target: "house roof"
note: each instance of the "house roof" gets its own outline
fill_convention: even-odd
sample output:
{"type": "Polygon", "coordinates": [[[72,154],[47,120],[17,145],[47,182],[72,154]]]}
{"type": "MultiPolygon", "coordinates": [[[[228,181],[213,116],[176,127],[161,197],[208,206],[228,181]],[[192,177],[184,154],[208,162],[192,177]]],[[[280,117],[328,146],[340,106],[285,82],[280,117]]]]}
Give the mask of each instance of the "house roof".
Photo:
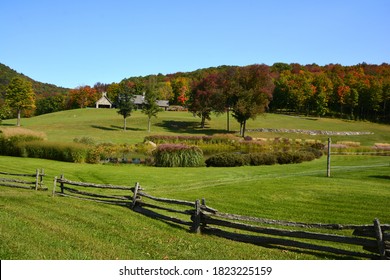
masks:
{"type": "Polygon", "coordinates": [[[108,98],[106,95],[106,93],[102,93],[102,97],[95,103],[98,104],[105,104],[109,105],[107,104],[113,105],[113,104],[108,98]]]}

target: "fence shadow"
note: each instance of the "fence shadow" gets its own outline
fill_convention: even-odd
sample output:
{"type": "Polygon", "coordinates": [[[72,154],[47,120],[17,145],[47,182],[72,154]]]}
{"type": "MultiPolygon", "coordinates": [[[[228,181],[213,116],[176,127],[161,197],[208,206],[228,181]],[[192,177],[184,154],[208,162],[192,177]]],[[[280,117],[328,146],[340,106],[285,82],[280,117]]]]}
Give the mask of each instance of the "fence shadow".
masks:
{"type": "Polygon", "coordinates": [[[378,219],[374,219],[373,225],[355,225],[308,223],[274,220],[220,212],[206,205],[205,198],[194,202],[153,196],[145,192],[138,183],[133,187],[106,185],[70,181],[61,176],[61,178],[55,177],[53,194],[98,202],[125,206],[142,215],[163,222],[172,227],[200,234],[212,235],[227,239],[269,248],[293,251],[314,255],[318,257],[337,259],[390,259],[390,224],[381,225],[378,219]],[[98,193],[90,192],[91,187],[109,190],[119,190],[127,192],[119,194],[98,193]],[[55,193],[56,184],[60,184],[60,193],[55,193]],[[134,195],[129,195],[130,191],[134,195]]]}

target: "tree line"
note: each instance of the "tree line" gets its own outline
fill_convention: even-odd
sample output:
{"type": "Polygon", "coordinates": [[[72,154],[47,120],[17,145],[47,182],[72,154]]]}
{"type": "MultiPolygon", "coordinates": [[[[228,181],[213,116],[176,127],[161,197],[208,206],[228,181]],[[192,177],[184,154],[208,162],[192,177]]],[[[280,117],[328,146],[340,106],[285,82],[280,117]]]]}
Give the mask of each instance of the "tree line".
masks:
{"type": "MultiPolygon", "coordinates": [[[[265,112],[300,114],[314,116],[327,116],[357,120],[368,120],[376,122],[390,123],[390,64],[373,65],[364,63],[351,66],[343,66],[339,64],[332,64],[321,66],[314,64],[307,65],[276,63],[271,66],[258,64],[240,67],[236,66],[222,66],[203,69],[185,73],[163,74],[127,78],[117,83],[107,84],[97,83],[93,86],[81,86],[63,93],[47,95],[41,94],[36,96],[34,105],[26,110],[30,115],[48,113],[63,110],[93,106],[101,96],[102,92],[106,92],[109,99],[117,104],[126,93],[133,95],[146,93],[149,100],[148,104],[152,104],[154,99],[169,100],[171,105],[182,105],[199,117],[201,126],[205,126],[206,121],[210,119],[213,113],[224,113],[229,112],[240,123],[242,135],[245,130],[246,121],[265,112]]],[[[157,114],[156,108],[152,108],[148,115],[149,119],[157,114]]],[[[5,93],[0,103],[4,104],[5,93]]]]}

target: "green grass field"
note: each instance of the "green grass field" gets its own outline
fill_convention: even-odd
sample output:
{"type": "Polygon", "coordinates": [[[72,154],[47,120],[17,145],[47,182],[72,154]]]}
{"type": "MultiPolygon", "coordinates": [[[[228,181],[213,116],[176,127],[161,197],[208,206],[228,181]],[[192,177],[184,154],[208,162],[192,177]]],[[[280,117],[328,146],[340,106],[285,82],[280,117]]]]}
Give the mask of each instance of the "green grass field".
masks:
{"type": "MultiPolygon", "coordinates": [[[[137,181],[149,193],[156,196],[190,200],[205,198],[208,205],[223,212],[299,222],[357,224],[372,224],[374,218],[390,225],[390,158],[383,156],[332,156],[332,178],[326,178],[326,157],[301,164],[229,168],[161,168],[138,165],[75,164],[39,159],[17,158],[0,156],[0,171],[33,173],[37,168],[45,168],[45,181],[50,191],[40,192],[0,187],[0,259],[338,259],[343,257],[330,254],[315,253],[297,249],[269,248],[227,240],[213,236],[189,233],[187,228],[172,225],[140,215],[126,208],[61,197],[51,197],[53,178],[63,173],[67,179],[79,181],[133,186],[137,181]]],[[[63,112],[22,120],[22,125],[27,128],[47,133],[48,141],[71,141],[76,137],[89,136],[99,141],[138,143],[147,135],[146,118],[137,111],[128,121],[129,131],[121,131],[122,120],[114,110],[85,109],[63,112]]],[[[326,119],[312,120],[286,116],[268,115],[248,124],[248,128],[266,127],[273,128],[294,128],[345,131],[373,131],[373,135],[342,137],[342,140],[358,141],[365,145],[371,145],[378,142],[390,142],[390,127],[377,124],[326,119]]],[[[212,119],[206,132],[197,127],[199,120],[184,112],[162,112],[154,122],[152,133],[166,134],[171,133],[206,134],[223,132],[226,124],[224,115],[212,119]]],[[[287,134],[289,138],[313,138],[313,136],[287,134]]],[[[6,127],[14,123],[12,119],[2,122],[6,127]]],[[[265,133],[256,137],[276,137],[265,133]]]]}
{"type": "MultiPolygon", "coordinates": [[[[157,119],[152,119],[152,128],[150,133],[147,132],[147,117],[139,111],[134,112],[127,122],[128,130],[123,132],[123,118],[113,109],[95,109],[89,108],[64,111],[40,116],[22,120],[22,126],[33,130],[45,132],[49,141],[58,141],[71,142],[75,138],[86,136],[92,137],[98,142],[127,143],[135,143],[142,142],[145,136],[152,134],[205,134],[226,133],[226,115],[212,116],[212,120],[208,122],[205,130],[199,127],[200,119],[187,112],[160,112],[157,119]]],[[[359,122],[325,118],[311,118],[272,114],[265,114],[264,116],[260,116],[255,120],[248,120],[247,129],[262,128],[275,128],[321,130],[338,131],[371,131],[373,135],[345,136],[332,136],[332,141],[355,141],[369,147],[375,143],[390,143],[390,126],[367,122],[359,122]]],[[[304,134],[286,133],[265,133],[253,132],[246,134],[255,137],[262,137],[266,138],[283,137],[295,139],[319,139],[325,142],[329,136],[313,136],[304,134]]],[[[230,116],[230,131],[239,132],[239,124],[230,116]]],[[[4,126],[13,126],[17,120],[6,120],[2,122],[4,126]]]]}

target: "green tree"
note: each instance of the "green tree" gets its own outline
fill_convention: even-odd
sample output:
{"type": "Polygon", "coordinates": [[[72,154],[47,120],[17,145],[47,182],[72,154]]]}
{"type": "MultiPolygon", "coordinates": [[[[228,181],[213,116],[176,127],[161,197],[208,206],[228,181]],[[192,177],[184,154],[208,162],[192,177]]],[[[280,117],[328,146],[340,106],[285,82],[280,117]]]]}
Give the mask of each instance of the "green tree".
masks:
{"type": "Polygon", "coordinates": [[[35,95],[32,86],[31,82],[21,78],[17,77],[12,79],[7,88],[5,98],[6,104],[13,110],[17,111],[17,126],[20,126],[20,122],[21,116],[22,111],[28,109],[35,109],[35,95]]]}
{"type": "Polygon", "coordinates": [[[65,96],[61,94],[59,95],[54,95],[39,99],[36,102],[36,115],[46,114],[48,113],[57,112],[65,109],[65,96]]]}
{"type": "Polygon", "coordinates": [[[157,101],[158,92],[157,91],[157,84],[156,77],[151,76],[149,79],[146,90],[145,95],[144,104],[142,110],[142,111],[148,118],[148,132],[150,132],[151,128],[151,120],[152,116],[157,118],[157,114],[163,110],[158,106],[157,101]]]}
{"type": "Polygon", "coordinates": [[[121,82],[119,86],[118,94],[117,107],[118,108],[117,113],[123,116],[124,120],[124,123],[123,130],[127,130],[127,118],[132,115],[131,114],[134,108],[135,108],[134,99],[134,83],[130,82],[121,82]]]}

